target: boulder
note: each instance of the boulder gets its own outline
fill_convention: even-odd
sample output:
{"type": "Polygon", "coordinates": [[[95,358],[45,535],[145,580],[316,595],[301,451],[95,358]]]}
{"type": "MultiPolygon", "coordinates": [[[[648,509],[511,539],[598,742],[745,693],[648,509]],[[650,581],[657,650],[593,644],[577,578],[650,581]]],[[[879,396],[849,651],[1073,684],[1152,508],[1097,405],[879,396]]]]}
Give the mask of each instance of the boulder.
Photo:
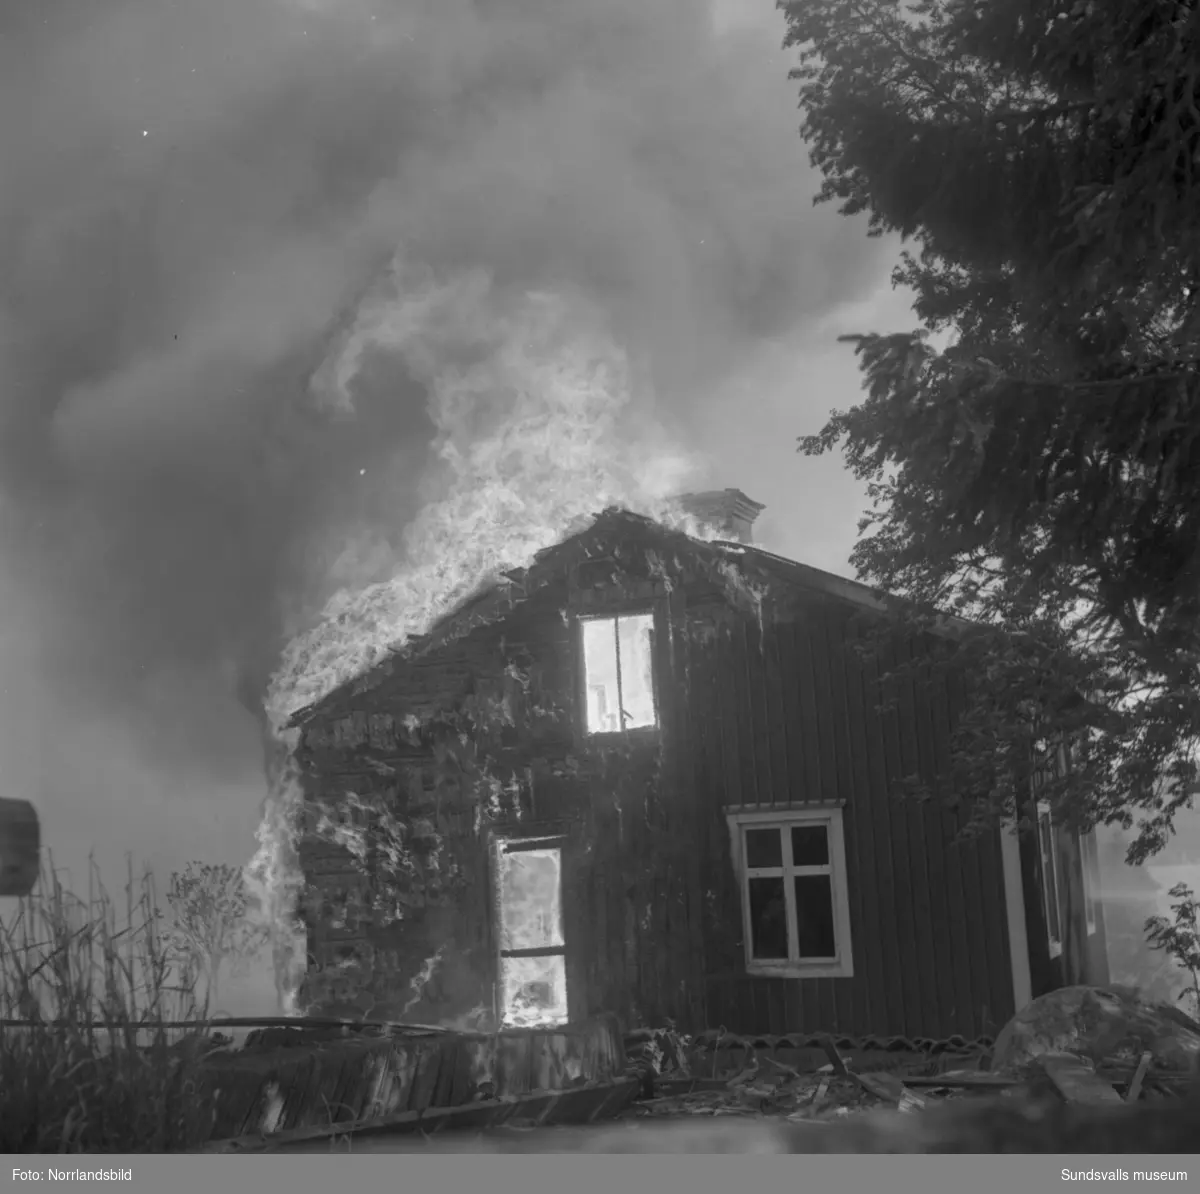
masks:
{"type": "Polygon", "coordinates": [[[1094,1064],[1121,1062],[1135,1063],[1144,1051],[1150,1053],[1155,1070],[1184,1074],[1200,1070],[1200,1026],[1174,1007],[1143,1001],[1126,989],[1076,986],[1054,990],[1032,1001],[1009,1021],[997,1038],[992,1061],[992,1071],[1021,1075],[1034,1069],[1038,1058],[1050,1054],[1069,1054],[1089,1059],[1094,1064]]]}

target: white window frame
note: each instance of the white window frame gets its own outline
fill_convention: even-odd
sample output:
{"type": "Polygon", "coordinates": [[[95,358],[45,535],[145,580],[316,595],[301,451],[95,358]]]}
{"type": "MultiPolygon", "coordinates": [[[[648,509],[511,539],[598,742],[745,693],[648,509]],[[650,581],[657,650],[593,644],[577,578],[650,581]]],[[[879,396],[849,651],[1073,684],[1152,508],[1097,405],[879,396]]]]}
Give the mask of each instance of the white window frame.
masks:
{"type": "Polygon", "coordinates": [[[1039,800],[1036,805],[1037,819],[1035,833],[1039,862],[1039,875],[1043,911],[1046,927],[1049,953],[1051,957],[1061,956],[1063,949],[1062,896],[1061,877],[1058,865],[1056,831],[1049,803],[1039,800]],[[1044,850],[1041,828],[1043,817],[1048,825],[1049,858],[1044,850]],[[1055,899],[1054,920],[1051,919],[1050,898],[1051,886],[1047,881],[1047,866],[1053,879],[1053,890],[1055,899]]]}
{"type": "Polygon", "coordinates": [[[659,733],[661,722],[658,694],[657,660],[653,651],[650,660],[651,697],[654,719],[651,725],[625,726],[626,713],[623,706],[618,625],[621,619],[633,617],[650,617],[653,632],[657,632],[658,621],[654,607],[639,607],[576,615],[577,655],[581,681],[581,722],[585,738],[615,738],[619,736],[653,734],[659,733]],[[588,679],[584,629],[585,623],[608,621],[612,623],[614,637],[617,641],[616,652],[617,684],[617,714],[620,725],[618,730],[592,730],[588,724],[588,697],[591,686],[588,679]]]}
{"type": "Polygon", "coordinates": [[[843,826],[843,813],[841,807],[819,806],[794,807],[762,806],[741,806],[726,811],[742,908],[743,936],[746,970],[751,975],[806,978],[853,977],[853,956],[843,826]],[[799,959],[798,954],[798,930],[793,877],[806,874],[828,874],[831,880],[836,955],[829,959],[799,959]],[[790,957],[786,959],[754,959],[750,915],[749,880],[754,877],[783,877],[790,957]],[[827,831],[830,864],[823,866],[793,866],[790,829],[799,825],[824,825],[827,831]],[[746,865],[745,833],[747,829],[773,829],[782,831],[782,867],[748,869],[746,865]]]}
{"type": "Polygon", "coordinates": [[[1094,829],[1079,835],[1079,842],[1086,930],[1088,936],[1094,935],[1097,930],[1097,909],[1099,901],[1099,880],[1098,853],[1096,837],[1094,829]]]}

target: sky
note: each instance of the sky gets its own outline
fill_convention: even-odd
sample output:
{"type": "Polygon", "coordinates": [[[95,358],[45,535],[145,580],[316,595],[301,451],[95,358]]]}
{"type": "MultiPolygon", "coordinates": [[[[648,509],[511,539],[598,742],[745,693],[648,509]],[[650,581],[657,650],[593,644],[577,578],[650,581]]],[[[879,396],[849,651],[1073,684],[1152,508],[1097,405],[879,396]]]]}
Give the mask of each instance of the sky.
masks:
{"type": "MultiPolygon", "coordinates": [[[[107,882],[119,888],[126,854],[160,878],[192,859],[242,864],[252,853],[264,790],[260,697],[285,642],[337,592],[388,577],[404,554],[403,531],[437,488],[438,378],[471,376],[470,345],[438,342],[436,366],[382,336],[368,343],[333,401],[321,382],[382,274],[399,260],[423,279],[483,278],[502,312],[531,291],[571,295],[629,360],[632,380],[618,428],[633,448],[645,429],[693,463],[696,483],[739,487],[767,506],[755,533],[769,549],[845,574],[864,495],[837,458],[798,457],[794,442],[859,397],[859,372],[839,332],[907,330],[915,321],[888,279],[898,247],[811,200],[819,182],[807,162],[780,14],[765,0],[275,0],[44,0],[0,15],[0,659],[0,791],[38,805],[45,841],[78,888],[93,850],[107,882]]],[[[252,977],[231,995],[244,1013],[275,997],[252,977]]],[[[464,416],[468,436],[485,415],[482,398],[464,416]]]]}

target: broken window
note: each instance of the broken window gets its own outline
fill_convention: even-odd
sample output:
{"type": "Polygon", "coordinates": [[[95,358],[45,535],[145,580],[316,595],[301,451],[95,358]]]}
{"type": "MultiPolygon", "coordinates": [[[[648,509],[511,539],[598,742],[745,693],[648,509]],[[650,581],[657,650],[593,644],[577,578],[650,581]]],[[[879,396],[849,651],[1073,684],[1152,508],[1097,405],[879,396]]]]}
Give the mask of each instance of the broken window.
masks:
{"type": "Polygon", "coordinates": [[[586,727],[589,734],[610,733],[655,726],[657,722],[653,678],[653,613],[640,613],[619,616],[589,617],[580,619],[586,698],[586,727]]]}
{"type": "Polygon", "coordinates": [[[1043,908],[1047,929],[1050,956],[1059,956],[1062,951],[1060,884],[1054,829],[1050,808],[1046,803],[1039,802],[1037,808],[1037,837],[1039,852],[1043,908]]]}
{"type": "Polygon", "coordinates": [[[732,810],[728,816],[741,892],[747,968],[750,973],[819,977],[852,976],[853,968],[841,809],[812,809],[732,810]]]}
{"type": "Polygon", "coordinates": [[[561,840],[496,839],[497,911],[500,952],[499,978],[502,1025],[511,1027],[566,1023],[568,1015],[562,909],[562,859],[561,840]]]}

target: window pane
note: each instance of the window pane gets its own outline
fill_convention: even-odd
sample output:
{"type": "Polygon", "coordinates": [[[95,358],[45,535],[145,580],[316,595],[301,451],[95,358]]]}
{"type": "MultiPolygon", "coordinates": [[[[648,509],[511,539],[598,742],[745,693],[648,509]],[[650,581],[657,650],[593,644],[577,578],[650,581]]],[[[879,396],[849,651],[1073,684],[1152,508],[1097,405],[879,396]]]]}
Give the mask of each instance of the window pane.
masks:
{"type": "Polygon", "coordinates": [[[749,869],[776,867],[782,867],[782,857],[781,834],[778,828],[750,829],[745,830],[746,854],[746,865],[749,869]]]}
{"type": "Polygon", "coordinates": [[[568,1016],[564,956],[558,955],[543,957],[501,957],[502,1021],[505,1026],[515,1027],[566,1023],[568,1016]]]}
{"type": "Polygon", "coordinates": [[[823,825],[794,826],[791,831],[793,858],[793,866],[828,866],[829,859],[827,827],[823,825]]]}
{"type": "Polygon", "coordinates": [[[831,876],[823,875],[798,875],[794,877],[797,919],[799,954],[801,958],[834,958],[836,954],[831,876]]]}
{"type": "Polygon", "coordinates": [[[653,689],[652,666],[652,646],[653,614],[639,614],[621,617],[617,620],[620,651],[621,702],[625,713],[625,729],[656,725],[653,689]]]}
{"type": "Polygon", "coordinates": [[[587,729],[589,733],[620,731],[618,705],[617,668],[617,652],[614,619],[582,619],[581,626],[587,705],[587,729]]]}
{"type": "Polygon", "coordinates": [[[558,847],[507,852],[501,851],[499,856],[500,898],[500,949],[505,950],[534,949],[563,945],[561,902],[561,852],[558,847]]]}
{"type": "Polygon", "coordinates": [[[752,943],[752,956],[757,959],[788,959],[788,939],[783,877],[749,878],[749,895],[752,943]]]}

